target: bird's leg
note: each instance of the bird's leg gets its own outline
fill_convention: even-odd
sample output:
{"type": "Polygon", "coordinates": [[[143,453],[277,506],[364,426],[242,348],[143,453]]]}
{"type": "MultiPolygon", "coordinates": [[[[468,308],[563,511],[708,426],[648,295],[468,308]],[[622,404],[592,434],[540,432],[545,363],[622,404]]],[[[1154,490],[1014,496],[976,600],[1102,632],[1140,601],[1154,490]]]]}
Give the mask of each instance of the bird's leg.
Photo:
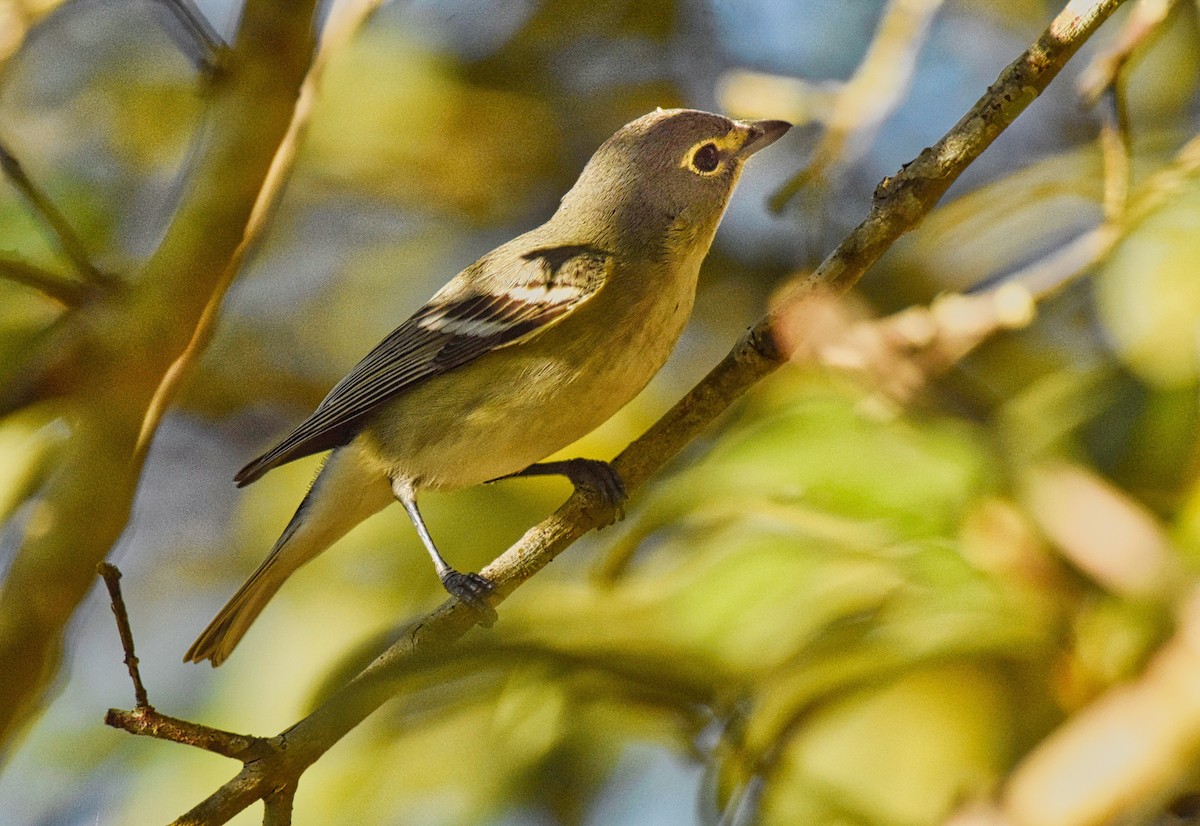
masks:
{"type": "Polygon", "coordinates": [[[623,504],[628,495],[624,482],[614,468],[608,462],[583,458],[537,463],[520,471],[498,478],[502,479],[526,476],[559,475],[567,477],[576,488],[581,488],[591,491],[601,498],[605,505],[614,509],[619,519],[624,517],[623,504]]]}
{"type": "Polygon", "coordinates": [[[480,616],[480,623],[489,628],[499,616],[487,598],[494,588],[493,584],[480,574],[459,572],[449,565],[438,550],[417,507],[415,492],[410,484],[402,480],[394,480],[392,486],[395,497],[401,502],[428,552],[441,582],[446,591],[475,610],[480,616]]]}

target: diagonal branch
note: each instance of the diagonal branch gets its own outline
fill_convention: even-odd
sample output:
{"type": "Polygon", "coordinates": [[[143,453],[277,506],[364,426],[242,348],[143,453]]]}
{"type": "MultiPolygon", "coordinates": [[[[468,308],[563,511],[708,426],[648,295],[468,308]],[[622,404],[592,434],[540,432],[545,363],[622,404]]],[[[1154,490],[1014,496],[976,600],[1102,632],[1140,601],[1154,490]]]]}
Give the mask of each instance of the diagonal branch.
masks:
{"type": "Polygon", "coordinates": [[[141,710],[150,708],[148,696],[140,675],[139,661],[135,653],[132,631],[120,586],[121,573],[117,567],[107,562],[98,564],[97,569],[104,581],[110,596],[110,605],[115,617],[122,646],[125,656],[124,660],[130,675],[134,688],[136,708],[141,710]]]}
{"type": "Polygon", "coordinates": [[[246,763],[269,753],[264,739],[221,730],[171,717],[160,713],[151,705],[141,677],[128,614],[120,586],[121,572],[115,565],[104,562],[97,565],[97,571],[103,579],[110,596],[110,606],[114,615],[126,665],[133,685],[136,705],[133,711],[110,709],[105,718],[105,723],[111,727],[121,729],[135,735],[147,736],[199,748],[246,763]]]}
{"type": "Polygon", "coordinates": [[[1078,85],[1080,92],[1089,103],[1095,103],[1108,88],[1114,85],[1133,56],[1157,33],[1177,2],[1177,0],[1138,0],[1127,16],[1118,34],[1108,46],[1100,51],[1080,74],[1078,85]]]}
{"type": "Polygon", "coordinates": [[[324,30],[320,47],[302,84],[290,122],[256,198],[241,239],[214,286],[186,346],[164,374],[147,407],[138,436],[133,461],[140,463],[161,420],[195,361],[211,342],[224,297],[243,265],[246,257],[261,236],[277,203],[293,166],[300,144],[311,117],[321,77],[331,55],[343,47],[380,4],[381,0],[356,0],[336,5],[324,30]]]}
{"type": "Polygon", "coordinates": [[[228,47],[209,21],[193,0],[160,0],[171,17],[173,24],[167,24],[167,32],[175,41],[183,53],[193,60],[195,64],[205,72],[214,72],[222,56],[227,53],[228,47]]]}
{"type": "Polygon", "coordinates": [[[150,706],[137,706],[132,712],[110,708],[105,717],[105,724],[111,727],[121,729],[131,734],[150,737],[195,747],[226,757],[246,762],[265,756],[270,751],[266,741],[261,738],[222,730],[165,715],[150,706]]]}
{"type": "Polygon", "coordinates": [[[826,128],[807,166],[800,170],[772,196],[770,203],[772,210],[780,211],[804,188],[850,162],[870,144],[879,128],[906,97],[921,50],[925,43],[934,19],[944,0],[889,0],[883,12],[873,39],[860,63],[838,94],[826,123],[826,128]]]}
{"type": "MultiPolygon", "coordinates": [[[[877,188],[871,213],[787,300],[793,301],[818,288],[841,294],[850,288],[898,237],[914,227],[958,177],[1043,90],[1097,26],[1121,5],[1121,0],[1098,0],[1085,4],[1071,1],[1027,52],[1005,68],[987,92],[955,126],[932,147],[926,149],[894,177],[885,178],[877,188]]],[[[755,329],[765,332],[771,327],[772,315],[761,320],[755,329]]]]}
{"type": "Polygon", "coordinates": [[[211,127],[175,213],[157,250],[123,290],[96,290],[94,298],[65,316],[69,322],[46,335],[49,344],[61,344],[46,356],[46,375],[18,375],[9,380],[20,399],[36,396],[30,387],[46,388],[61,401],[69,434],[57,455],[58,465],[39,492],[39,506],[54,517],[41,529],[21,532],[0,586],[0,746],[0,763],[33,717],[61,662],[64,632],[70,618],[93,584],[93,572],[126,527],[143,463],[130,460],[147,405],[174,356],[182,350],[240,239],[275,152],[288,127],[299,88],[313,56],[314,0],[285,4],[264,0],[246,0],[224,80],[212,90],[211,127]]]}
{"type": "Polygon", "coordinates": [[[17,258],[0,257],[0,278],[34,289],[65,306],[74,306],[82,303],[90,291],[86,283],[65,278],[55,273],[17,258]]]}
{"type": "Polygon", "coordinates": [[[7,145],[0,141],[0,169],[30,204],[36,214],[51,231],[55,240],[80,275],[92,284],[105,285],[112,283],[111,277],[97,269],[92,263],[84,245],[68,221],[49,196],[36,185],[7,145]]]}
{"type": "MultiPolygon", "coordinates": [[[[1037,41],[1005,70],[974,107],[938,143],[879,186],[871,212],[814,273],[798,285],[783,302],[748,331],[728,356],[649,430],[613,461],[631,491],[642,485],[716,419],[751,386],[782,364],[788,356],[776,341],[775,326],[781,315],[819,289],[840,294],[849,289],[889,246],[928,213],[967,166],[1044,90],[1080,46],[1121,4],[1121,0],[1072,0],[1037,41]]],[[[271,756],[254,762],[176,823],[224,823],[244,808],[293,783],[311,763],[396,693],[399,679],[416,660],[435,655],[470,631],[477,614],[450,600],[421,620],[359,675],[293,727],[268,741],[275,751],[271,756]]],[[[483,571],[496,585],[497,600],[502,600],[586,532],[609,521],[612,513],[586,491],[577,491],[568,501],[483,571]]]]}

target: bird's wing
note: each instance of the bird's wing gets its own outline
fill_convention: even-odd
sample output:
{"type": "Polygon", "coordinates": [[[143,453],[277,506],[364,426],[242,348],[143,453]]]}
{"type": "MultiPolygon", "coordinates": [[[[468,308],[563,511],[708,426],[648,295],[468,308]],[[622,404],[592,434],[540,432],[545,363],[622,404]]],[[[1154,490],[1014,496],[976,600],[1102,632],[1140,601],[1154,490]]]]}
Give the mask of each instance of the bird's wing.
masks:
{"type": "Polygon", "coordinates": [[[449,371],[494,350],[527,340],[556,324],[598,292],[607,280],[613,263],[611,255],[589,246],[571,245],[537,249],[522,256],[509,270],[478,281],[464,290],[454,281],[371,351],[331,391],[312,414],[279,444],[244,467],[234,478],[239,487],[251,483],[271,469],[298,458],[345,444],[358,433],[364,418],[378,406],[421,381],[449,371]]]}

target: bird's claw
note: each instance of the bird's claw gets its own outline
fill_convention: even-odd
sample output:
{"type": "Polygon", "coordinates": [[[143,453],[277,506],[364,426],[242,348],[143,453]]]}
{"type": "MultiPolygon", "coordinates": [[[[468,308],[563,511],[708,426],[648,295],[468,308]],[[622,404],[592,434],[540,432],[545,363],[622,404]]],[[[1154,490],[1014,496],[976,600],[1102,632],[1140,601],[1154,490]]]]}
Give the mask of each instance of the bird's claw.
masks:
{"type": "Polygon", "coordinates": [[[494,584],[480,574],[471,572],[466,573],[450,570],[440,577],[442,584],[446,591],[474,610],[479,616],[479,623],[485,627],[491,627],[499,617],[487,597],[494,591],[494,584]]]}
{"type": "Polygon", "coordinates": [[[577,458],[534,464],[520,471],[493,479],[492,481],[525,476],[565,475],[577,490],[583,490],[595,496],[603,506],[613,511],[615,517],[606,524],[625,518],[623,505],[628,496],[628,492],[624,482],[613,466],[604,461],[584,458],[577,458]]]}
{"type": "Polygon", "coordinates": [[[606,506],[614,509],[616,521],[624,518],[624,503],[629,496],[623,480],[611,464],[600,460],[577,458],[566,462],[566,475],[575,487],[586,489],[596,494],[606,506]]]}

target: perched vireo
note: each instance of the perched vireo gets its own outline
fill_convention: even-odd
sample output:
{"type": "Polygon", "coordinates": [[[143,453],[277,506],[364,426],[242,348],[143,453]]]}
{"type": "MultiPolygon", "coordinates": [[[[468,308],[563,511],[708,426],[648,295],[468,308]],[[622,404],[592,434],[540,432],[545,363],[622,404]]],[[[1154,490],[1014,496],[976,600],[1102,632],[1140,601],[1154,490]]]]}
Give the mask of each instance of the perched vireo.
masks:
{"type": "Polygon", "coordinates": [[[662,367],[682,332],[693,305],[699,270],[747,158],[781,137],[791,125],[777,120],[745,122],[695,110],[657,110],[622,127],[598,149],[549,221],[492,251],[462,271],[358,363],[291,434],[235,475],[238,486],[249,484],[274,467],[320,451],[333,449],[300,506],[269,555],[187,651],[184,661],[222,663],[288,576],[395,498],[405,507],[447,591],[475,607],[486,622],[496,615],[487,599],[492,584],[478,574],[454,571],[437,549],[416,506],[420,490],[463,488],[507,476],[562,474],[578,485],[589,485],[616,505],[625,495],[623,483],[605,462],[581,459],[536,464],[598,427],[632,399],[662,367]]]}

